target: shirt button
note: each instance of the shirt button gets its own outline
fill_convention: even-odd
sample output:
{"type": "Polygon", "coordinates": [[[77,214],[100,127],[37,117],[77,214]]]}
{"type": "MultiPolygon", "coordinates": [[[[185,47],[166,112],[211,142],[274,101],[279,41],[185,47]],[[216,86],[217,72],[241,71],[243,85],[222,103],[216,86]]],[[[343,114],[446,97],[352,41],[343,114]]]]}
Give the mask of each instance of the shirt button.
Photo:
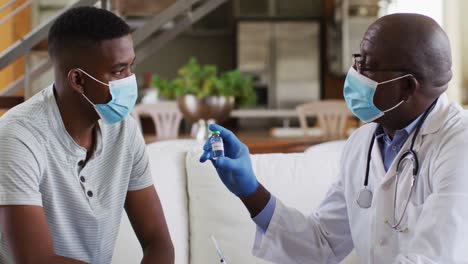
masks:
{"type": "Polygon", "coordinates": [[[80,167],[84,165],[84,161],[82,160],[81,159],[78,163],[78,167],[79,165],[80,167]]]}
{"type": "Polygon", "coordinates": [[[397,151],[397,147],[394,145],[393,144],[392,149],[393,151],[397,151]]]}
{"type": "Polygon", "coordinates": [[[93,192],[92,191],[88,191],[87,194],[89,197],[93,197],[93,192]]]}
{"type": "Polygon", "coordinates": [[[80,177],[80,181],[84,183],[85,182],[85,178],[86,177],[82,176],[80,177]]]}

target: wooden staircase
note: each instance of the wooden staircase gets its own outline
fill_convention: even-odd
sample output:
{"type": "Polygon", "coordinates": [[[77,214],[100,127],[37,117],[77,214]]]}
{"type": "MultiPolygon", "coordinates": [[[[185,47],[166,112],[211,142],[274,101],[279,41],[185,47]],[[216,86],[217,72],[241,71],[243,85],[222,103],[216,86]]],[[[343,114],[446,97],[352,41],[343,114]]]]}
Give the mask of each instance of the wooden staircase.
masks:
{"type": "MultiPolygon", "coordinates": [[[[102,8],[108,9],[109,5],[107,0],[77,0],[46,21],[41,24],[0,54],[0,70],[4,69],[19,59],[24,57],[24,74],[6,87],[0,87],[0,109],[6,109],[18,104],[31,97],[35,93],[39,91],[33,91],[31,83],[36,80],[51,68],[52,64],[47,54],[47,45],[46,41],[49,29],[52,25],[54,20],[67,9],[80,6],[94,6],[98,5],[102,8]],[[32,65],[30,62],[30,55],[43,54],[43,59],[39,62],[32,65]],[[23,90],[24,96],[14,96],[23,90]]],[[[187,29],[196,22],[228,0],[178,0],[156,15],[135,20],[127,19],[127,23],[131,26],[133,30],[132,34],[137,58],[136,67],[146,59],[187,29]]],[[[32,1],[25,1],[31,5],[32,1]]],[[[13,12],[19,12],[16,8],[13,12]]]]}

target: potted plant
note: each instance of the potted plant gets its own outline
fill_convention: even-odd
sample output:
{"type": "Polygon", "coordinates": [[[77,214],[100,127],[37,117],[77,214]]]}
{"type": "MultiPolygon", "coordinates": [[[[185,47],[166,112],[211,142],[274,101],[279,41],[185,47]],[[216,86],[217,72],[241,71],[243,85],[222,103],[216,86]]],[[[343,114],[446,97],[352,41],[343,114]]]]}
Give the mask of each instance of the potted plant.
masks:
{"type": "Polygon", "coordinates": [[[208,131],[206,127],[211,122],[222,122],[228,117],[236,102],[239,107],[246,107],[255,105],[256,97],[250,78],[243,76],[239,70],[234,70],[219,74],[216,66],[212,65],[200,65],[195,58],[191,58],[178,72],[178,77],[172,80],[164,80],[156,76],[153,80],[153,85],[158,89],[159,95],[167,99],[177,99],[179,107],[184,116],[189,122],[194,123],[198,122],[197,138],[202,139],[206,138],[208,131]]]}
{"type": "Polygon", "coordinates": [[[156,95],[157,100],[170,101],[175,101],[176,99],[176,91],[175,86],[173,81],[163,79],[156,75],[154,75],[152,79],[152,83],[151,87],[155,88],[157,96],[156,95]]]}

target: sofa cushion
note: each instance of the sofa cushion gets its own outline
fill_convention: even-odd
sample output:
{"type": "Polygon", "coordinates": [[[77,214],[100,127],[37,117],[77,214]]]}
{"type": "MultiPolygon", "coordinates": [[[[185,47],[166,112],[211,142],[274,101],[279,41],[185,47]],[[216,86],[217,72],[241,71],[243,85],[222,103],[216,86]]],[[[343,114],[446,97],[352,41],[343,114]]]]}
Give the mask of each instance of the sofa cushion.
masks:
{"type": "Polygon", "coordinates": [[[252,243],[255,233],[255,226],[251,220],[247,211],[236,197],[227,190],[219,179],[210,161],[203,164],[198,162],[200,151],[187,153],[187,178],[189,202],[190,232],[190,264],[219,263],[215,249],[210,239],[210,235],[214,235],[228,263],[268,263],[251,256],[251,250],[252,243]]]}
{"type": "MultiPolygon", "coordinates": [[[[164,141],[148,145],[148,152],[150,159],[150,164],[155,186],[157,190],[165,215],[167,223],[175,249],[175,263],[180,264],[187,264],[189,259],[189,241],[188,218],[188,209],[185,160],[188,149],[201,149],[201,143],[191,140],[173,140],[171,141],[164,141]]],[[[122,218],[119,235],[117,241],[112,264],[117,264],[140,263],[142,256],[141,247],[134,233],[126,214],[124,213],[122,218]]]]}
{"type": "Polygon", "coordinates": [[[261,154],[252,156],[252,164],[255,172],[259,180],[270,192],[281,200],[285,205],[294,207],[305,214],[309,214],[317,208],[324,197],[330,186],[337,178],[338,174],[338,164],[341,153],[343,142],[326,143],[314,146],[308,149],[304,153],[288,154],[261,154]]]}
{"type": "MultiPolygon", "coordinates": [[[[222,251],[230,263],[267,263],[252,256],[251,251],[255,235],[255,226],[247,211],[239,200],[225,188],[210,162],[203,164],[198,162],[200,151],[192,151],[187,154],[187,180],[189,197],[191,264],[202,264],[215,262],[217,258],[215,249],[210,241],[211,233],[215,236],[222,251]]],[[[286,154],[268,154],[252,155],[252,164],[259,181],[277,197],[282,200],[285,204],[296,208],[305,214],[310,214],[320,203],[331,183],[336,180],[340,155],[344,142],[333,142],[328,144],[314,146],[304,153],[286,154]]],[[[347,263],[356,263],[352,261],[347,263]]]]}

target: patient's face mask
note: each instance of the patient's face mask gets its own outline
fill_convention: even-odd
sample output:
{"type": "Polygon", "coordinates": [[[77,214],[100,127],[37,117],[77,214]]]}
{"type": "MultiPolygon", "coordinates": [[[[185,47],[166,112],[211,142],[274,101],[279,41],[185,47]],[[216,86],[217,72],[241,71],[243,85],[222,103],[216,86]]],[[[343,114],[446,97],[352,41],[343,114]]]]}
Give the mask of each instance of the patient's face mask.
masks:
{"type": "Polygon", "coordinates": [[[413,75],[409,74],[379,83],[359,73],[352,67],[351,67],[346,76],[344,87],[344,97],[347,104],[352,113],[362,121],[366,123],[374,121],[382,116],[386,113],[396,108],[402,104],[404,100],[401,101],[394,106],[386,110],[381,110],[376,107],[374,103],[374,96],[378,85],[387,83],[411,76],[413,75]]]}
{"type": "Polygon", "coordinates": [[[82,69],[78,69],[92,79],[104,85],[109,86],[109,88],[112,98],[108,103],[104,104],[95,104],[83,93],[84,98],[91,104],[92,104],[99,116],[108,124],[114,124],[122,121],[129,115],[133,108],[136,102],[138,94],[137,83],[136,78],[134,74],[122,79],[111,81],[107,84],[98,80],[83,70],[82,69]]]}

